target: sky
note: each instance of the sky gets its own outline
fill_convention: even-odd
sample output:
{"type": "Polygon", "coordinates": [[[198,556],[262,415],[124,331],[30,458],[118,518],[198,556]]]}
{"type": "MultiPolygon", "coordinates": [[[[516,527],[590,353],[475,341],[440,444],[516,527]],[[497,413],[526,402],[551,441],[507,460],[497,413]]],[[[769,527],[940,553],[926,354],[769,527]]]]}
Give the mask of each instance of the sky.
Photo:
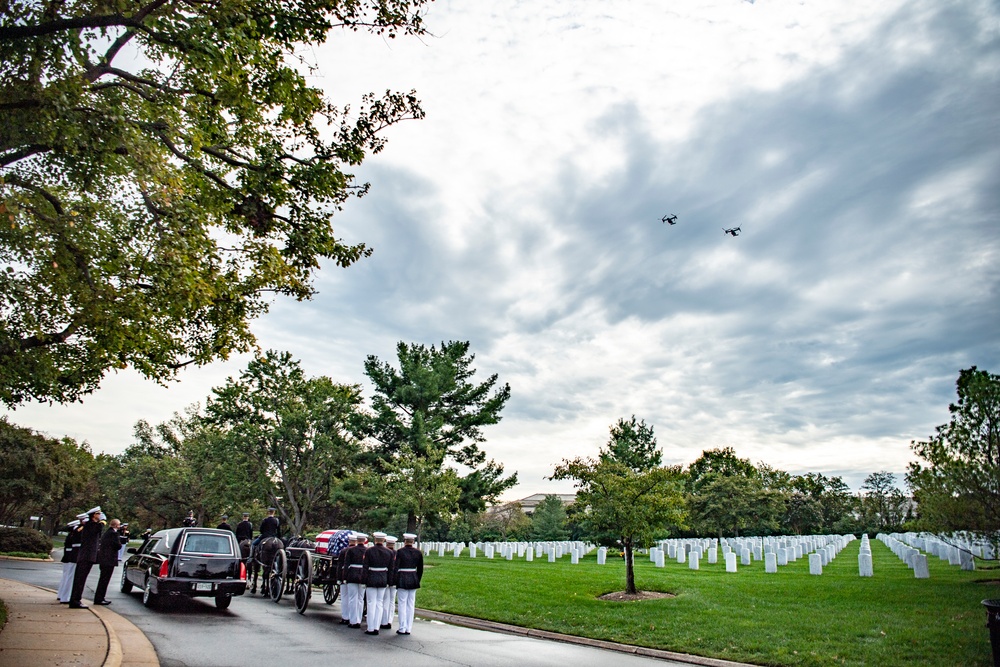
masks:
{"type": "MultiPolygon", "coordinates": [[[[616,420],[634,415],[653,426],[665,463],[688,465],[707,449],[732,446],[739,456],[794,473],[838,474],[856,491],[872,471],[905,472],[913,439],[925,439],[947,420],[959,370],[973,366],[1000,373],[1000,6],[991,0],[843,0],[672,0],[549,0],[453,2],[438,0],[426,12],[427,37],[390,39],[342,32],[298,54],[319,69],[309,80],[337,103],[356,103],[365,92],[416,89],[428,116],[387,130],[388,147],[354,172],[373,188],[333,218],[339,236],[374,247],[374,255],[347,269],[323,267],[312,302],[279,301],[253,326],[262,348],[291,351],[308,373],[366,387],[362,363],[369,354],[394,362],[396,342],[470,341],[479,380],[496,373],[512,394],[499,424],[486,428],[484,450],[520,480],[505,498],[572,491],[572,482],[546,480],[561,459],[596,455],[616,420]]],[[[127,371],[109,375],[98,392],[70,406],[24,405],[10,419],[58,438],[66,435],[116,454],[131,444],[135,421],[163,422],[239,373],[249,356],[183,371],[178,382],[162,388],[127,371]]]]}

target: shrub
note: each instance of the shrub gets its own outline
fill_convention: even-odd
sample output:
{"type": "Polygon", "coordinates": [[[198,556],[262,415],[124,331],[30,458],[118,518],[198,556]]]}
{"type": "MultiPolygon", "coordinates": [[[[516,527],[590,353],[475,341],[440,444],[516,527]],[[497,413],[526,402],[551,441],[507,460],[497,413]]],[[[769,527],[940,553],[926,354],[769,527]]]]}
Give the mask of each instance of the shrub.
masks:
{"type": "Polygon", "coordinates": [[[28,528],[5,528],[0,528],[0,552],[24,552],[40,554],[48,554],[52,549],[53,545],[51,539],[39,531],[28,528]]]}

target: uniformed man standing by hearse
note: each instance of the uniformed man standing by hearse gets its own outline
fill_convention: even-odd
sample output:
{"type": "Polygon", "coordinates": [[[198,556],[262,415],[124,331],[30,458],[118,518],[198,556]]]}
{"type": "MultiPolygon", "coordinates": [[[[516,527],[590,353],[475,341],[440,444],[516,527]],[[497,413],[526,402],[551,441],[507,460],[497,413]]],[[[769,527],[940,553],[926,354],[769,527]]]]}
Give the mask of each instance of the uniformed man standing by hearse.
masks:
{"type": "Polygon", "coordinates": [[[364,580],[364,561],[366,550],[363,541],[368,536],[362,533],[352,533],[349,540],[349,547],[345,550],[343,558],[344,576],[346,583],[346,595],[345,604],[346,614],[349,621],[348,627],[356,629],[360,627],[363,606],[362,587],[364,580]]]}
{"type": "Polygon", "coordinates": [[[229,531],[234,532],[232,527],[228,522],[228,515],[224,514],[221,517],[222,521],[217,527],[217,529],[229,531]]]}
{"type": "Polygon", "coordinates": [[[383,614],[385,593],[390,581],[390,570],[393,560],[393,554],[385,546],[386,533],[380,532],[374,532],[374,546],[365,552],[363,563],[363,568],[365,589],[365,598],[367,605],[367,624],[366,635],[378,635],[383,614]]]}
{"type": "Polygon", "coordinates": [[[99,505],[86,512],[87,516],[80,535],[81,541],[77,553],[77,564],[74,574],[74,579],[68,608],[78,609],[89,608],[82,603],[82,597],[87,578],[94,564],[98,563],[98,552],[103,526],[101,522],[102,513],[99,505]]]}
{"type": "Polygon", "coordinates": [[[403,534],[404,546],[396,552],[393,566],[394,578],[397,589],[398,611],[398,627],[397,634],[404,635],[410,634],[414,617],[416,590],[420,588],[423,569],[423,556],[420,550],[415,547],[416,535],[409,533],[403,534]]]}

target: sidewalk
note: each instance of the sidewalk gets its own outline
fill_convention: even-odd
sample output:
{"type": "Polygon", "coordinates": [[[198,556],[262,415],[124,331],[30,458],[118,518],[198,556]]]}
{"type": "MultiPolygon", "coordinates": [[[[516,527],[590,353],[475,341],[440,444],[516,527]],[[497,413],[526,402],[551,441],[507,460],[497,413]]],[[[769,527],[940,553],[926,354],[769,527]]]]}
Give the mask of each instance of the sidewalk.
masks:
{"type": "Polygon", "coordinates": [[[128,620],[102,606],[92,606],[84,610],[72,610],[56,601],[55,591],[15,581],[0,578],[0,597],[8,609],[7,623],[0,632],[0,667],[45,666],[128,667],[159,667],[159,661],[151,644],[142,632],[128,620]]]}

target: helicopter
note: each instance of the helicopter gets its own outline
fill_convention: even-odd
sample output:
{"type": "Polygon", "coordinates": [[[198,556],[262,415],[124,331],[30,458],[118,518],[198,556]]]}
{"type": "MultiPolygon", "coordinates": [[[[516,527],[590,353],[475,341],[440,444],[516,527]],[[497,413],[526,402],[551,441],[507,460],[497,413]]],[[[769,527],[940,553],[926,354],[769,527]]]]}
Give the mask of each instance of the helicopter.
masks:
{"type": "Polygon", "coordinates": [[[734,237],[738,236],[741,231],[741,227],[734,227],[736,228],[723,229],[724,233],[730,235],[734,237]]]}

